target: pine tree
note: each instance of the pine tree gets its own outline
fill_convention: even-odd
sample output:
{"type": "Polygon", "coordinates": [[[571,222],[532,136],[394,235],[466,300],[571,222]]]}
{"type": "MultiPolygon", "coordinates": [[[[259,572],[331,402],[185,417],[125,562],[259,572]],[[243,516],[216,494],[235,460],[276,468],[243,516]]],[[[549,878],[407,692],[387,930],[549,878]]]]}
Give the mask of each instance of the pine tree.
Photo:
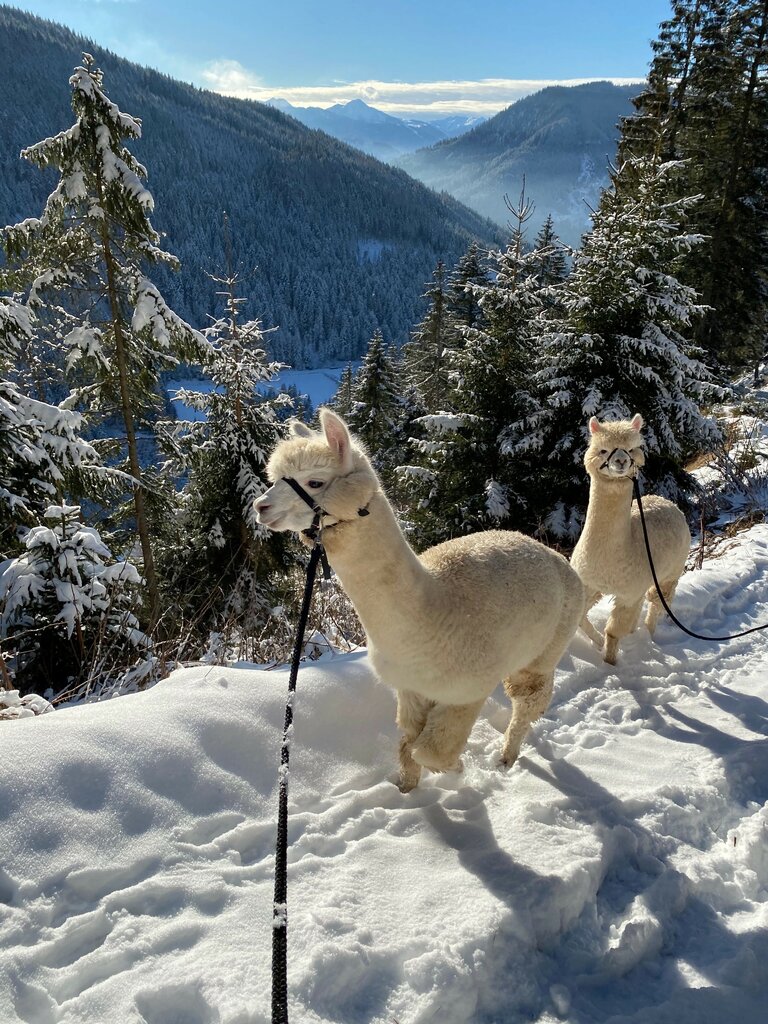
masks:
{"type": "Polygon", "coordinates": [[[33,276],[26,299],[34,309],[46,304],[59,310],[58,329],[65,323],[70,327],[63,341],[69,366],[83,377],[78,396],[83,404],[104,418],[119,421],[125,436],[128,469],[133,480],[132,505],[143,558],[151,622],[157,621],[160,607],[139,449],[139,432],[151,429],[151,419],[161,404],[159,380],[161,372],[176,364],[178,357],[192,358],[202,339],[174,313],[145,273],[145,266],[176,266],[178,261],[159,247],[160,238],[148,219],[155,205],[143,182],[146,172],[123,143],[141,137],[141,122],[119,110],[102,89],[102,74],[88,53],[70,80],[76,123],[70,128],[23,151],[23,156],[40,167],[56,167],[61,176],[39,219],[30,219],[4,230],[4,239],[9,261],[25,262],[25,273],[33,276]]]}
{"type": "Polygon", "coordinates": [[[23,554],[0,565],[0,636],[4,637],[5,659],[15,687],[22,693],[50,688],[81,696],[113,684],[145,685],[156,668],[150,639],[140,630],[135,613],[140,601],[141,576],[129,561],[115,561],[96,530],[82,525],[78,506],[52,505],[43,513],[47,524],[33,527],[26,533],[23,554]]]}
{"type": "Polygon", "coordinates": [[[548,288],[562,283],[567,276],[568,270],[564,248],[555,231],[552,215],[548,214],[534,241],[533,247],[536,258],[534,273],[540,288],[548,288]]]}
{"type": "Polygon", "coordinates": [[[386,345],[381,331],[376,330],[370,340],[367,352],[360,367],[355,375],[351,407],[347,419],[350,429],[363,441],[369,452],[374,465],[387,483],[391,480],[394,467],[392,463],[392,439],[398,430],[400,418],[400,372],[396,354],[386,345]]]}
{"type": "Polygon", "coordinates": [[[672,18],[661,25],[646,89],[635,101],[639,113],[623,121],[620,159],[683,160],[682,172],[668,179],[670,200],[699,194],[702,200],[687,212],[687,230],[704,236],[682,271],[682,280],[696,289],[707,309],[697,324],[697,339],[715,359],[734,365],[758,360],[762,354],[766,317],[765,273],[768,260],[768,190],[764,170],[764,155],[768,146],[768,48],[766,44],[768,5],[765,0],[674,0],[672,18]]]}
{"type": "Polygon", "coordinates": [[[252,504],[269,485],[265,470],[267,459],[280,435],[280,415],[291,402],[286,394],[265,394],[283,364],[268,361],[263,347],[264,335],[260,320],[243,321],[240,309],[245,300],[237,296],[240,279],[230,266],[227,276],[213,278],[222,288],[227,312],[204,331],[209,345],[201,352],[202,366],[212,386],[204,391],[182,390],[177,397],[196,413],[196,420],[176,423],[171,443],[175,473],[187,479],[181,495],[182,513],[167,523],[158,561],[163,589],[183,616],[193,637],[206,642],[211,630],[228,631],[236,643],[258,634],[276,603],[271,574],[281,562],[282,540],[258,523],[252,504]]]}
{"type": "Polygon", "coordinates": [[[542,253],[525,251],[525,226],[533,209],[522,194],[518,205],[510,209],[517,222],[507,249],[489,254],[490,275],[482,282],[468,285],[482,315],[475,326],[462,329],[463,345],[451,353],[450,372],[456,395],[451,410],[432,410],[420,420],[428,436],[417,442],[418,458],[399,472],[409,485],[415,506],[414,514],[416,542],[422,545],[493,526],[515,527],[524,515],[530,497],[512,473],[511,463],[498,442],[509,423],[527,414],[531,408],[529,377],[534,353],[534,325],[542,307],[542,290],[537,276],[542,253]]]}
{"type": "Polygon", "coordinates": [[[476,295],[475,286],[479,289],[488,284],[488,271],[485,257],[477,243],[473,241],[465,254],[459,260],[449,278],[446,296],[446,308],[453,323],[458,329],[479,326],[483,314],[476,295]]]}
{"type": "Polygon", "coordinates": [[[354,373],[351,362],[347,364],[342,372],[338,387],[330,404],[337,411],[339,415],[346,419],[350,414],[352,408],[354,383],[354,373]]]}
{"type": "Polygon", "coordinates": [[[426,315],[413,331],[411,339],[404,347],[403,355],[405,380],[419,390],[428,409],[435,410],[448,408],[452,402],[449,374],[448,350],[454,346],[457,334],[456,328],[448,312],[446,298],[446,276],[444,263],[440,259],[433,274],[433,281],[423,296],[429,301],[426,315]]]}
{"type": "Polygon", "coordinates": [[[573,271],[561,290],[558,315],[543,323],[536,376],[538,410],[509,427],[503,438],[502,449],[535,468],[540,504],[540,525],[560,539],[577,537],[588,491],[581,461],[586,442],[586,423],[593,414],[602,419],[623,418],[640,411],[645,421],[649,458],[644,473],[649,485],[679,501],[691,484],[680,468],[686,457],[713,443],[718,429],[701,413],[701,405],[717,396],[718,390],[689,340],[700,309],[694,292],[675,277],[689,249],[699,240],[678,228],[692,201],[668,201],[669,177],[680,169],[676,163],[657,164],[645,158],[626,162],[613,173],[582,249],[575,254],[573,271]]]}
{"type": "Polygon", "coordinates": [[[0,296],[0,559],[16,553],[25,529],[36,524],[47,505],[61,495],[66,484],[77,474],[99,473],[99,460],[94,448],[81,437],[81,416],[77,412],[30,398],[9,379],[12,366],[20,349],[35,333],[34,315],[28,308],[9,297],[0,296]]]}

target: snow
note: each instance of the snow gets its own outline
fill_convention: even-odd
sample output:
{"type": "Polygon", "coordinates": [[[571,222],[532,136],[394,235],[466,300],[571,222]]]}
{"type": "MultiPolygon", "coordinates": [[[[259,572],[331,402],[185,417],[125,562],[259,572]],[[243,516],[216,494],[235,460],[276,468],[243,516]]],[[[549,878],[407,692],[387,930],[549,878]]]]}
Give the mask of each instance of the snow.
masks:
{"type": "MultiPolygon", "coordinates": [[[[429,775],[407,796],[394,785],[397,740],[393,695],[374,680],[364,651],[304,664],[299,674],[290,781],[288,929],[290,1018],[305,1024],[503,1024],[521,1021],[617,1024],[756,1024],[766,1018],[768,905],[768,695],[762,632],[723,645],[691,640],[664,620],[654,642],[641,630],[623,642],[618,667],[608,667],[584,637],[575,637],[558,670],[555,697],[512,770],[499,769],[500,740],[509,713],[501,690],[489,700],[470,738],[462,774],[429,775]]],[[[0,723],[5,770],[0,808],[0,1021],[42,1024],[266,1024],[269,1018],[273,854],[279,750],[289,671],[242,665],[183,668],[145,692],[0,723]]],[[[729,541],[681,581],[675,608],[681,619],[701,632],[729,632],[768,620],[768,526],[759,525],[729,541]]]]}

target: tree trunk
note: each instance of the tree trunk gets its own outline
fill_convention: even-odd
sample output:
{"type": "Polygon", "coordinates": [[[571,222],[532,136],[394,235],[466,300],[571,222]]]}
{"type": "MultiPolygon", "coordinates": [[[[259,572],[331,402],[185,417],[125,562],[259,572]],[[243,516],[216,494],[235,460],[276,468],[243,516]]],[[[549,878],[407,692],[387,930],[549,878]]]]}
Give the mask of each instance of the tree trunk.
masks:
{"type": "Polygon", "coordinates": [[[157,623],[160,611],[159,593],[141,480],[142,473],[138,455],[136,436],[128,382],[129,373],[122,319],[117,288],[117,274],[113,255],[110,248],[107,224],[102,220],[101,238],[106,270],[108,295],[113,326],[119,379],[121,410],[125,428],[130,470],[136,482],[133,488],[133,499],[136,518],[136,525],[142,551],[144,576],[146,580],[150,615],[148,633],[157,623]]]}

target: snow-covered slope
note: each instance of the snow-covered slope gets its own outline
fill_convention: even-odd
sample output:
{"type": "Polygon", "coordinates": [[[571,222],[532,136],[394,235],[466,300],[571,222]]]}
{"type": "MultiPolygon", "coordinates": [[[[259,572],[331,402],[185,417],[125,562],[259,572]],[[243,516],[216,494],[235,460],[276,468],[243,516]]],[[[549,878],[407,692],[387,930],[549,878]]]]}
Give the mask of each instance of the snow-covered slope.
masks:
{"type": "MultiPolygon", "coordinates": [[[[643,631],[626,640],[615,670],[581,637],[575,638],[559,669],[554,700],[516,765],[505,773],[496,765],[508,709],[501,693],[490,700],[471,737],[463,773],[428,777],[416,791],[403,796],[394,785],[396,737],[393,696],[373,680],[364,652],[324,659],[301,669],[292,755],[289,878],[291,1020],[303,1024],[514,1024],[519,1021],[630,1024],[759,1024],[768,1004],[768,681],[765,671],[767,634],[759,633],[722,645],[688,639],[666,620],[653,643],[643,631]]],[[[272,874],[277,754],[288,673],[243,666],[186,668],[146,693],[0,724],[3,781],[0,793],[0,1020],[5,1024],[264,1024],[269,1018],[272,874]]],[[[676,611],[698,629],[718,633],[768,620],[768,527],[758,525],[681,580],[676,611]]]]}

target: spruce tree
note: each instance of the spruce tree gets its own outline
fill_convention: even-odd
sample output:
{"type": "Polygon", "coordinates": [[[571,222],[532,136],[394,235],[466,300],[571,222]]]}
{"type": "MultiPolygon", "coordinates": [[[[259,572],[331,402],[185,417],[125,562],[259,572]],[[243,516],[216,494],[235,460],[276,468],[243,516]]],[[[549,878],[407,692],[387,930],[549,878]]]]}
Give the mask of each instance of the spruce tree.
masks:
{"type": "Polygon", "coordinates": [[[454,346],[457,332],[447,308],[445,264],[441,260],[437,263],[432,282],[424,296],[429,301],[426,315],[413,331],[411,339],[404,347],[403,355],[405,380],[420,392],[427,408],[432,410],[445,409],[451,404],[448,351],[454,346]]]}
{"type": "Polygon", "coordinates": [[[51,688],[56,692],[67,691],[73,696],[82,696],[111,684],[145,685],[156,668],[150,639],[141,631],[135,613],[140,603],[141,577],[132,562],[115,560],[95,529],[82,525],[79,506],[51,505],[44,511],[44,525],[35,526],[25,534],[23,553],[0,566],[0,633],[5,651],[4,657],[15,687],[22,693],[51,688]]]}
{"type": "Polygon", "coordinates": [[[377,470],[388,483],[391,479],[394,467],[392,444],[393,437],[398,431],[400,420],[400,370],[396,353],[386,345],[381,331],[376,330],[370,340],[366,354],[354,380],[351,406],[347,419],[350,429],[363,441],[377,470]]]}
{"type": "Polygon", "coordinates": [[[522,193],[518,206],[509,207],[517,222],[507,249],[489,254],[489,276],[469,286],[482,314],[476,326],[462,329],[463,345],[451,353],[450,372],[455,391],[451,410],[431,410],[420,421],[428,436],[415,444],[420,456],[399,471],[412,491],[416,540],[421,545],[495,526],[514,527],[524,521],[530,498],[522,481],[515,478],[510,460],[500,446],[500,438],[509,424],[531,410],[530,375],[534,354],[534,328],[542,308],[542,289],[537,276],[542,253],[525,249],[525,226],[533,208],[522,193]]]}
{"type": "Polygon", "coordinates": [[[548,214],[534,241],[533,249],[535,254],[535,276],[540,287],[545,288],[555,286],[563,282],[567,276],[568,270],[564,248],[555,231],[552,215],[548,214]]]}
{"type": "Polygon", "coordinates": [[[78,475],[100,473],[98,454],[81,436],[81,414],[60,405],[54,406],[29,396],[10,379],[17,354],[34,335],[35,317],[29,309],[9,296],[0,296],[0,560],[17,553],[26,529],[37,524],[47,506],[62,495],[66,485],[78,475]]]}
{"type": "Polygon", "coordinates": [[[230,267],[227,276],[213,278],[222,288],[227,311],[204,331],[208,345],[201,353],[201,363],[211,386],[203,391],[181,390],[176,397],[195,412],[195,420],[177,422],[170,439],[174,475],[187,479],[181,494],[181,513],[166,523],[159,556],[161,587],[186,622],[190,640],[206,643],[211,631],[227,632],[232,643],[239,645],[262,630],[276,602],[272,574],[282,560],[283,540],[259,524],[252,505],[267,487],[266,462],[280,435],[280,419],[291,400],[284,392],[275,396],[269,387],[283,364],[267,360],[261,321],[242,319],[241,307],[245,300],[238,297],[239,277],[230,267]]]}
{"type": "Polygon", "coordinates": [[[587,497],[587,481],[581,462],[587,439],[586,427],[589,417],[622,418],[640,411],[647,425],[645,433],[649,456],[644,473],[648,485],[679,502],[692,483],[680,469],[686,457],[713,444],[718,428],[701,411],[702,404],[712,401],[719,391],[690,341],[700,309],[695,292],[675,276],[696,239],[679,228],[692,200],[668,200],[669,176],[679,172],[677,163],[660,164],[643,158],[626,162],[613,174],[582,248],[575,254],[573,271],[561,290],[557,315],[543,321],[535,378],[537,409],[505,431],[501,448],[536,474],[539,503],[539,526],[560,539],[576,539],[587,497]]]}
{"type": "Polygon", "coordinates": [[[330,404],[337,411],[339,415],[346,419],[350,414],[352,408],[354,384],[354,372],[351,363],[347,363],[341,375],[338,387],[334,395],[330,404]]]}
{"type": "Polygon", "coordinates": [[[132,510],[141,547],[151,623],[159,617],[159,596],[139,446],[139,433],[152,429],[152,418],[161,404],[160,373],[176,364],[179,357],[193,358],[203,340],[169,308],[159,291],[146,275],[147,266],[177,266],[177,261],[159,246],[160,238],[149,219],[155,203],[144,183],[146,172],[123,143],[141,137],[141,121],[119,110],[103,90],[102,74],[87,53],[70,80],[76,122],[72,127],[23,151],[22,155],[40,167],[56,167],[61,176],[40,217],[4,229],[4,240],[10,263],[23,262],[33,278],[26,294],[30,307],[57,307],[69,329],[63,340],[69,365],[81,378],[78,398],[95,415],[118,422],[125,439],[128,470],[132,479],[132,510]]]}
{"type": "Polygon", "coordinates": [[[764,171],[764,155],[768,147],[768,48],[766,44],[768,5],[765,0],[674,0],[671,19],[661,24],[647,86],[635,101],[638,113],[623,122],[619,156],[623,163],[633,157],[684,162],[680,173],[668,179],[670,200],[698,194],[702,200],[685,214],[688,231],[704,236],[682,272],[682,280],[696,289],[707,308],[697,324],[697,340],[713,358],[731,366],[759,360],[763,349],[766,318],[765,274],[768,261],[768,187],[764,171]]]}
{"type": "MultiPolygon", "coordinates": [[[[486,256],[476,242],[472,242],[467,251],[459,260],[449,278],[446,294],[446,307],[452,322],[461,333],[461,328],[478,327],[483,314],[474,287],[481,288],[488,284],[488,272],[486,256]]],[[[460,339],[453,338],[455,344],[460,344],[460,339]]]]}

